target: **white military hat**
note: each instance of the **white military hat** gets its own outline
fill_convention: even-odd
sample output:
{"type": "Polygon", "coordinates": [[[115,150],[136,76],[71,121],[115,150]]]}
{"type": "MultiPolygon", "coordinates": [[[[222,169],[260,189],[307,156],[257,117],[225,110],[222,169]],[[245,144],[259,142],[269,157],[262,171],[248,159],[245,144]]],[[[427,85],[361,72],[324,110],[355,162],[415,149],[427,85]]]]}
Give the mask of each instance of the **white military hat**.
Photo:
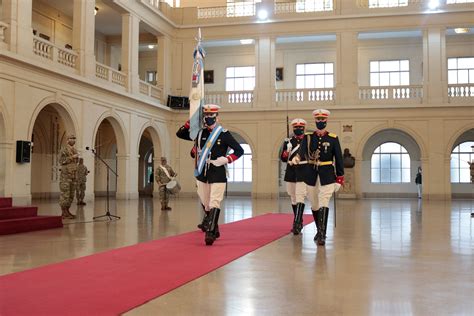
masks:
{"type": "Polygon", "coordinates": [[[306,126],[307,122],[303,119],[299,118],[296,118],[291,121],[291,125],[294,127],[299,126],[304,126],[302,127],[306,126]]]}
{"type": "Polygon", "coordinates": [[[203,106],[203,113],[218,113],[218,112],[221,107],[219,105],[213,104],[207,104],[203,106]]]}
{"type": "Polygon", "coordinates": [[[319,117],[323,117],[328,118],[330,115],[330,111],[329,111],[325,109],[317,109],[312,112],[314,118],[319,117]]]}

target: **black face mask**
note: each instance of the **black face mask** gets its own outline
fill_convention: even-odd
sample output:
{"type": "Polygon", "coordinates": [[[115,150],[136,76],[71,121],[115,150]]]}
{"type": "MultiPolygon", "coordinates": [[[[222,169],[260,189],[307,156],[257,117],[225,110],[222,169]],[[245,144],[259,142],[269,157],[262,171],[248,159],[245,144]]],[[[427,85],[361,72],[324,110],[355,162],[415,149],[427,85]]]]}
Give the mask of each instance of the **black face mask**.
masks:
{"type": "Polygon", "coordinates": [[[295,135],[298,136],[303,135],[304,133],[304,129],[302,128],[296,128],[293,130],[295,135]]]}
{"type": "Polygon", "coordinates": [[[316,124],[317,129],[322,130],[326,128],[327,122],[325,121],[317,121],[316,124]]]}
{"type": "Polygon", "coordinates": [[[215,124],[216,122],[216,117],[208,117],[210,116],[204,118],[205,123],[207,126],[211,126],[215,124]]]}

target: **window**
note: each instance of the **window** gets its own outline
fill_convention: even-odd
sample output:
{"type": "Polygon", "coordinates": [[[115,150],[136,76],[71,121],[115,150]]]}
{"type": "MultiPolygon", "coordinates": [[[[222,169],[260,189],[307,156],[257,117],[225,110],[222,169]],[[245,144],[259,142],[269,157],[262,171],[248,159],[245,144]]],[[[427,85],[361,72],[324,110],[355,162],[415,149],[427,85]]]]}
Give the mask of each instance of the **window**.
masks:
{"type": "Polygon", "coordinates": [[[241,91],[254,90],[255,86],[255,66],[247,66],[245,67],[226,67],[226,91],[241,91]]]}
{"type": "Polygon", "coordinates": [[[445,3],[449,4],[453,4],[468,3],[474,3],[474,0],[447,0],[447,2],[445,3]]]}
{"type": "Polygon", "coordinates": [[[296,88],[299,89],[330,88],[334,88],[334,70],[333,63],[311,63],[307,64],[296,64],[296,88]]]}
{"type": "Polygon", "coordinates": [[[252,155],[250,146],[247,144],[240,144],[244,150],[244,154],[240,158],[234,162],[230,164],[228,164],[229,182],[252,182],[252,155]]]}
{"type": "Polygon", "coordinates": [[[332,11],[333,9],[333,0],[297,0],[296,3],[296,12],[311,12],[328,11],[332,11]]]}
{"type": "Polygon", "coordinates": [[[376,148],[371,158],[371,183],[410,183],[410,157],[406,149],[398,143],[391,142],[387,142],[376,148]]]}
{"type": "Polygon", "coordinates": [[[474,83],[474,57],[468,57],[464,58],[448,58],[448,84],[459,84],[474,83]]]}
{"type": "Polygon", "coordinates": [[[155,71],[147,71],[146,74],[146,81],[147,83],[156,84],[157,72],[155,71]]]}
{"type": "Polygon", "coordinates": [[[379,8],[394,7],[398,7],[407,6],[408,4],[408,0],[369,0],[369,8],[379,8]]]}
{"type": "Polygon", "coordinates": [[[256,12],[256,3],[258,3],[262,1],[260,0],[239,0],[241,1],[228,0],[227,3],[227,17],[233,17],[250,16],[254,16],[256,12]]]}
{"type": "Polygon", "coordinates": [[[460,144],[454,148],[451,154],[451,183],[470,183],[470,167],[468,162],[473,162],[474,158],[474,141],[469,141],[460,144]]]}
{"type": "Polygon", "coordinates": [[[394,86],[409,85],[409,60],[394,60],[390,61],[370,61],[370,86],[394,86]]]}

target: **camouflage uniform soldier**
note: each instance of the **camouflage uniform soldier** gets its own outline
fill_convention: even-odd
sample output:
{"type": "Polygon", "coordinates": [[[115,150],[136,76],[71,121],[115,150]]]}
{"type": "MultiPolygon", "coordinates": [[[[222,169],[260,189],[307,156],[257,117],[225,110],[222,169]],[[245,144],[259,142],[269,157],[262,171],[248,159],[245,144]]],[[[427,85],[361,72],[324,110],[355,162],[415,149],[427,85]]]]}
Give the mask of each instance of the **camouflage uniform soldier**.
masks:
{"type": "Polygon", "coordinates": [[[61,207],[62,213],[62,218],[75,218],[75,215],[71,214],[69,210],[74,197],[77,165],[78,153],[74,147],[76,138],[74,135],[70,135],[67,141],[67,145],[62,148],[60,154],[59,161],[61,166],[60,183],[60,198],[59,203],[61,207]]]}
{"type": "Polygon", "coordinates": [[[155,177],[157,182],[159,186],[159,195],[161,202],[161,206],[162,204],[161,210],[172,210],[168,205],[169,199],[169,193],[166,188],[166,184],[173,178],[177,175],[171,167],[171,166],[167,165],[167,160],[164,156],[161,159],[161,166],[156,169],[155,173],[155,177]]]}
{"type": "Polygon", "coordinates": [[[76,193],[77,205],[85,205],[87,204],[83,201],[85,195],[87,176],[90,171],[89,172],[87,168],[83,163],[83,158],[79,158],[79,163],[77,167],[76,177],[77,181],[76,188],[76,193]]]}

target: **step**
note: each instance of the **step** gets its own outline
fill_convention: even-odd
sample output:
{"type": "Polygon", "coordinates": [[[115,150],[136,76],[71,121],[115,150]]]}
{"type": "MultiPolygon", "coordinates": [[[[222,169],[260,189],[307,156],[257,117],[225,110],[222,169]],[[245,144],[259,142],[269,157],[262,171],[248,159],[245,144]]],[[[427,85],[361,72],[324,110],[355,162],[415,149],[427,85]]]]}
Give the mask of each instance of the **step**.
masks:
{"type": "Polygon", "coordinates": [[[11,234],[48,229],[55,228],[59,228],[63,226],[61,216],[37,216],[33,217],[20,218],[12,219],[0,220],[0,235],[4,235],[11,234]]]}
{"type": "Polygon", "coordinates": [[[6,207],[0,208],[0,220],[19,218],[28,217],[33,217],[37,216],[37,207],[33,206],[29,206],[25,207],[6,207]]]}
{"type": "Polygon", "coordinates": [[[0,197],[0,208],[7,207],[11,207],[12,205],[12,198],[10,198],[0,197]]]}

